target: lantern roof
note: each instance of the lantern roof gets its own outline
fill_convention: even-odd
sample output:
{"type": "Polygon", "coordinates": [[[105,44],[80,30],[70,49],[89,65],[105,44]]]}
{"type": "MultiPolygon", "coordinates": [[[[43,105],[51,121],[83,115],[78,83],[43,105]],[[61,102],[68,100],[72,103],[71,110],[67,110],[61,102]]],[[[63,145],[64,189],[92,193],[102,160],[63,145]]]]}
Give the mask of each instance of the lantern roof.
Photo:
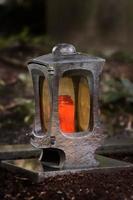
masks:
{"type": "Polygon", "coordinates": [[[74,46],[70,44],[62,43],[63,44],[59,44],[54,47],[53,46],[52,53],[40,56],[29,61],[28,64],[33,63],[35,63],[43,65],[59,64],[72,63],[83,63],[87,62],[88,63],[92,63],[105,62],[105,60],[101,58],[92,56],[78,52],[76,52],[76,50],[74,46]]]}

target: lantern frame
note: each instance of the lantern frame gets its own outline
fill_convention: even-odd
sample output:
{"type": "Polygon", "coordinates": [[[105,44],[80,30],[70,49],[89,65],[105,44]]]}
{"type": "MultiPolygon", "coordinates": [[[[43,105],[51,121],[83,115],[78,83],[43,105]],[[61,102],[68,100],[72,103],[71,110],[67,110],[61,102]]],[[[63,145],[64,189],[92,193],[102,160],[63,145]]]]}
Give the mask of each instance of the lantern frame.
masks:
{"type": "Polygon", "coordinates": [[[53,48],[52,54],[48,54],[34,59],[28,62],[28,66],[30,73],[32,77],[35,96],[35,110],[36,112],[34,129],[32,133],[33,138],[31,139],[31,143],[33,146],[45,149],[46,148],[56,148],[60,149],[64,151],[66,156],[66,164],[73,167],[77,166],[91,166],[96,165],[96,161],[94,158],[94,154],[95,150],[99,147],[103,138],[102,130],[100,124],[99,107],[98,103],[99,87],[99,79],[105,60],[101,58],[89,56],[81,53],[77,53],[74,46],[67,44],[59,44],[53,48]],[[86,131],[76,132],[70,135],[66,134],[60,130],[59,122],[58,107],[59,80],[64,74],[70,72],[77,73],[84,75],[86,78],[86,74],[91,74],[92,80],[91,79],[92,108],[92,112],[90,113],[93,117],[93,129],[90,131],[86,131]],[[51,114],[48,132],[44,133],[42,129],[41,119],[40,95],[40,86],[39,84],[40,76],[43,76],[48,82],[50,93],[51,114]],[[85,155],[88,153],[88,156],[85,155]]]}

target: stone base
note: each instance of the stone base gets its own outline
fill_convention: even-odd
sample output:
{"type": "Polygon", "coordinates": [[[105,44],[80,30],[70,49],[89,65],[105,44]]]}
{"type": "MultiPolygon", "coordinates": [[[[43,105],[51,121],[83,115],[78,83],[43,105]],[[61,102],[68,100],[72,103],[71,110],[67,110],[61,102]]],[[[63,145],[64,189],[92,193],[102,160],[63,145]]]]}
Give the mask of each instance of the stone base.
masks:
{"type": "Polygon", "coordinates": [[[0,167],[5,168],[9,171],[17,173],[17,176],[20,177],[31,179],[32,181],[39,182],[43,181],[46,178],[55,176],[60,175],[65,175],[73,173],[79,173],[84,172],[95,173],[93,172],[103,173],[107,172],[110,173],[111,171],[128,168],[133,168],[133,164],[108,158],[103,156],[96,155],[96,159],[98,163],[99,161],[99,166],[88,168],[87,167],[78,169],[73,169],[68,167],[64,167],[64,168],[60,170],[58,168],[58,170],[50,168],[43,167],[41,163],[38,159],[23,159],[15,160],[1,161],[0,167]]]}

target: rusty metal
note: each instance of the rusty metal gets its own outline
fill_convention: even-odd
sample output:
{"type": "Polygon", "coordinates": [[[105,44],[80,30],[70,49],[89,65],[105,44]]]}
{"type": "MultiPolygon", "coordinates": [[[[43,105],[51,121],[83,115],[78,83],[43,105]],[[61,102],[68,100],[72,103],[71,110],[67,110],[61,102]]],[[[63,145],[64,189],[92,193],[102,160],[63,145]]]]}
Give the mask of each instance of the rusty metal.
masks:
{"type": "Polygon", "coordinates": [[[99,77],[102,71],[103,65],[105,60],[101,58],[90,56],[77,52],[74,46],[69,44],[59,44],[53,48],[52,53],[38,57],[28,62],[28,66],[30,73],[32,77],[35,97],[35,111],[36,109],[34,130],[32,132],[32,136],[31,143],[34,147],[43,149],[48,148],[56,148],[62,150],[65,154],[66,158],[64,161],[64,167],[62,164],[60,168],[78,169],[96,166],[99,165],[95,158],[95,153],[96,149],[100,146],[104,138],[102,129],[100,124],[99,107],[98,103],[99,85],[99,77]],[[92,98],[93,100],[92,108],[93,122],[93,126],[92,130],[81,132],[75,133],[69,136],[62,133],[59,127],[58,108],[58,94],[59,80],[62,75],[69,71],[71,74],[71,71],[81,73],[79,74],[85,75],[90,72],[92,76],[91,83],[92,98]],[[50,123],[47,133],[42,128],[40,113],[41,112],[40,107],[39,81],[39,77],[45,77],[48,81],[49,86],[50,90],[51,100],[51,116],[50,123]]]}

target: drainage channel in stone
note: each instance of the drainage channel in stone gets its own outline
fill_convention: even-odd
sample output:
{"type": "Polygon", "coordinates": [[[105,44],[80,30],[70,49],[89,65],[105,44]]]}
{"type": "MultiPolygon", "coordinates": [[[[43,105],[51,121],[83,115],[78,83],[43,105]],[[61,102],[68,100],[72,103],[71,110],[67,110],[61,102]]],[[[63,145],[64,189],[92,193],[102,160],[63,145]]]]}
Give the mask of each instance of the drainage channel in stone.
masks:
{"type": "Polygon", "coordinates": [[[66,157],[64,151],[60,149],[56,148],[46,148],[42,149],[42,154],[41,152],[40,160],[45,170],[45,167],[54,168],[59,169],[63,167],[65,160],[66,157]]]}

